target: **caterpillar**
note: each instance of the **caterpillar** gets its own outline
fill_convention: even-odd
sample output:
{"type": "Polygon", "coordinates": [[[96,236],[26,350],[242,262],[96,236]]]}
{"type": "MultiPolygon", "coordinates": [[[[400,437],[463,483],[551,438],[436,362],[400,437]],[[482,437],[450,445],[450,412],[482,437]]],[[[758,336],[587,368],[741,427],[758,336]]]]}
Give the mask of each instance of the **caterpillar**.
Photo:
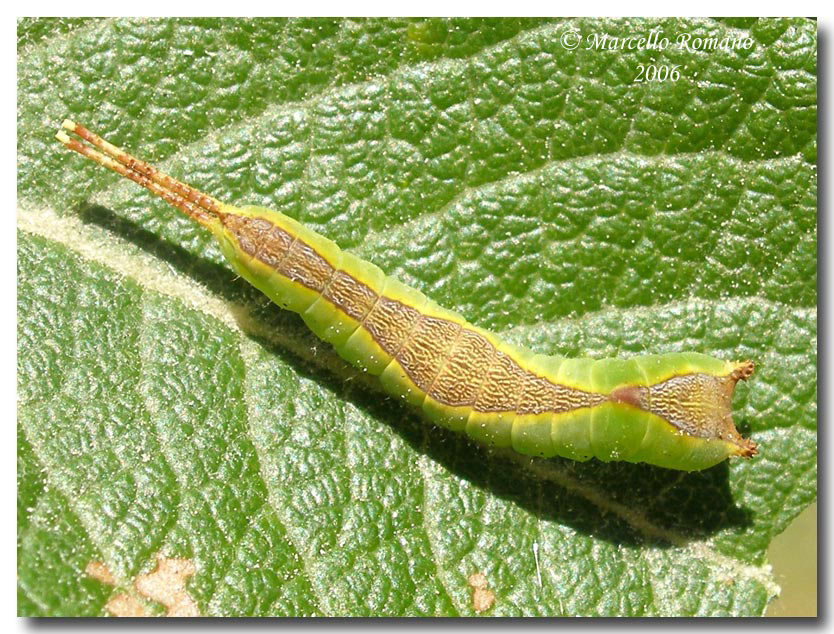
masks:
{"type": "Polygon", "coordinates": [[[466,434],[478,442],[532,456],[560,456],[579,461],[589,460],[643,462],[671,469],[690,471],[706,469],[732,456],[752,457],[758,453],[754,442],[741,436],[733,423],[731,401],[736,383],[752,375],[753,362],[729,362],[695,352],[637,356],[629,359],[573,359],[542,355],[510,344],[428,299],[424,294],[383,273],[380,268],[339,248],[335,243],[284,214],[255,206],[230,206],[175,179],[127,153],[73,121],[65,120],[57,137],[66,147],[147,188],[210,232],[234,270],[281,307],[299,313],[309,328],[347,361],[377,378],[386,392],[418,408],[434,423],[466,434]]]}

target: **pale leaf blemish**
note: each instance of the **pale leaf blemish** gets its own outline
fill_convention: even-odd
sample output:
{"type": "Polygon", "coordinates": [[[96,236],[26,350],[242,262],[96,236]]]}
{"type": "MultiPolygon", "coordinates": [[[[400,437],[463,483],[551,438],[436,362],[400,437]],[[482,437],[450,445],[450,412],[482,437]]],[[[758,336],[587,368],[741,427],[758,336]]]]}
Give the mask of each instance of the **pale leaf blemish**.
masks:
{"type": "Polygon", "coordinates": [[[481,571],[470,575],[467,581],[473,592],[472,599],[473,608],[478,614],[488,610],[494,605],[496,597],[494,593],[488,587],[488,582],[486,577],[481,571]]]}
{"type": "Polygon", "coordinates": [[[167,608],[166,616],[177,617],[199,616],[199,611],[197,605],[188,593],[185,586],[187,579],[196,572],[196,568],[191,560],[185,559],[167,558],[159,553],[157,557],[157,566],[152,572],[138,577],[134,584],[137,591],[144,596],[160,603],[167,608]]]}
{"type": "Polygon", "coordinates": [[[88,576],[108,585],[115,585],[115,581],[108,567],[104,563],[93,560],[88,563],[85,569],[85,572],[88,576]]]}
{"type": "MultiPolygon", "coordinates": [[[[145,605],[137,598],[128,594],[120,593],[110,598],[105,607],[109,613],[117,617],[145,617],[152,616],[148,611],[145,605]]],[[[116,585],[115,579],[106,564],[100,561],[92,560],[87,565],[84,572],[90,577],[104,584],[114,586],[116,585]]]]}
{"type": "Polygon", "coordinates": [[[149,612],[144,604],[137,598],[124,593],[120,593],[110,599],[106,605],[107,610],[114,616],[119,617],[146,617],[153,616],[149,612]]]}
{"type": "MultiPolygon", "coordinates": [[[[166,616],[175,617],[190,617],[200,616],[197,605],[187,592],[185,585],[188,578],[195,574],[196,568],[191,560],[186,559],[168,558],[158,553],[156,567],[152,572],[138,576],[134,582],[134,590],[143,597],[158,602],[166,608],[166,616]]],[[[106,607],[111,614],[118,617],[147,617],[152,615],[140,599],[127,593],[120,593],[109,600],[106,607]]],[[[98,561],[90,561],[84,570],[88,576],[108,585],[117,585],[107,565],[98,561]]]]}

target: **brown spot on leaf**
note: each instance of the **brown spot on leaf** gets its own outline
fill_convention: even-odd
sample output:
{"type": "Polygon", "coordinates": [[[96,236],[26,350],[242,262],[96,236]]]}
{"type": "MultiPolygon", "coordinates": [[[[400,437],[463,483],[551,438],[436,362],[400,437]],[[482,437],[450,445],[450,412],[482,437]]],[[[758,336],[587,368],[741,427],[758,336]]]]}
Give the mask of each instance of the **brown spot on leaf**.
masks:
{"type": "MultiPolygon", "coordinates": [[[[187,579],[196,572],[196,568],[191,560],[186,559],[168,558],[158,553],[156,568],[151,572],[137,577],[134,583],[134,589],[142,597],[158,602],[166,608],[166,616],[199,616],[199,610],[196,604],[187,592],[185,586],[187,579]]],[[[120,593],[109,600],[106,607],[111,614],[118,617],[147,617],[152,615],[139,598],[127,593],[120,593]]],[[[116,585],[112,574],[104,563],[97,561],[90,561],[86,567],[86,574],[108,585],[116,585]]]]}
{"type": "Polygon", "coordinates": [[[488,582],[486,577],[483,573],[480,572],[471,574],[467,581],[473,592],[472,603],[473,601],[473,609],[478,613],[484,612],[488,610],[494,605],[496,597],[494,593],[488,589],[488,582]]]}
{"type": "Polygon", "coordinates": [[[138,577],[134,584],[137,591],[141,594],[160,603],[167,608],[166,616],[199,616],[198,606],[188,594],[185,586],[186,580],[196,572],[196,568],[191,560],[170,558],[157,554],[157,567],[152,572],[138,577]]]}
{"type": "Polygon", "coordinates": [[[145,605],[138,598],[122,593],[120,593],[109,600],[106,607],[113,616],[120,617],[147,617],[152,616],[148,611],[145,605]]]}
{"type": "Polygon", "coordinates": [[[104,563],[93,560],[88,563],[85,569],[85,573],[89,576],[107,585],[115,585],[115,581],[108,567],[104,563]]]}

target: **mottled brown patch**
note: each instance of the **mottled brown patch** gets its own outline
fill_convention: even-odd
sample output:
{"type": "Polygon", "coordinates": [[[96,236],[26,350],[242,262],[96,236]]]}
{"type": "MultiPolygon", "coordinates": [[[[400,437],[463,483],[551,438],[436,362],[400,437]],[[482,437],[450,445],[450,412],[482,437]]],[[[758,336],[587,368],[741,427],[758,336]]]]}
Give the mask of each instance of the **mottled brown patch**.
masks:
{"type": "Polygon", "coordinates": [[[365,319],[363,326],[387,354],[395,356],[421,315],[417,310],[401,303],[381,296],[365,319]]]}
{"type": "Polygon", "coordinates": [[[518,414],[537,414],[548,411],[552,411],[556,406],[556,393],[554,389],[555,386],[549,381],[528,372],[525,378],[522,390],[522,394],[518,404],[518,414]]]}
{"type": "Polygon", "coordinates": [[[424,391],[429,384],[428,392],[436,401],[452,406],[471,406],[478,411],[516,411],[521,414],[559,413],[596,405],[606,401],[604,396],[555,384],[524,369],[509,356],[495,349],[485,338],[468,328],[463,328],[459,333],[453,321],[424,317],[414,329],[409,340],[400,353],[400,362],[413,382],[424,391]]]}
{"type": "Polygon", "coordinates": [[[419,311],[399,301],[377,295],[373,290],[344,271],[338,271],[310,245],[263,219],[229,215],[224,222],[237,238],[242,249],[290,279],[318,293],[346,314],[360,322],[375,341],[389,354],[396,357],[413,382],[439,402],[453,406],[471,406],[479,412],[516,411],[523,413],[562,412],[597,404],[605,400],[600,396],[554,384],[523,369],[506,354],[496,350],[484,337],[449,320],[421,315],[419,311]]]}
{"type": "Polygon", "coordinates": [[[739,447],[739,454],[749,457],[757,453],[755,444],[751,441],[742,438],[736,429],[732,419],[732,396],[736,382],[742,377],[743,372],[735,372],[727,376],[718,377],[702,373],[695,373],[674,377],[649,387],[646,401],[643,408],[661,417],[677,428],[691,436],[707,438],[718,438],[731,442],[739,447]]]}
{"type": "Polygon", "coordinates": [[[252,218],[227,214],[224,218],[224,225],[236,238],[240,247],[244,252],[266,264],[289,279],[315,291],[322,292],[335,271],[331,264],[308,244],[262,218],[252,218]]]}
{"type": "Polygon", "coordinates": [[[358,321],[362,321],[373,306],[378,296],[371,288],[355,279],[344,271],[337,271],[322,296],[349,316],[358,321]]]}
{"type": "Polygon", "coordinates": [[[449,352],[448,359],[435,380],[429,393],[431,397],[440,402],[453,406],[469,406],[473,405],[495,351],[494,347],[483,337],[470,329],[464,329],[449,352]]]}
{"type": "Polygon", "coordinates": [[[473,608],[476,612],[481,613],[490,609],[494,604],[496,598],[494,592],[488,589],[488,582],[486,577],[483,573],[479,572],[469,576],[467,582],[473,592],[472,597],[473,608]]]}
{"type": "Polygon", "coordinates": [[[250,256],[255,257],[258,250],[263,241],[264,234],[272,227],[271,223],[262,219],[248,217],[231,214],[227,214],[222,217],[222,221],[225,227],[235,236],[241,249],[250,256]]]}
{"type": "Polygon", "coordinates": [[[326,284],[335,271],[326,259],[321,256],[311,247],[300,240],[296,240],[290,248],[287,255],[278,266],[277,271],[291,280],[300,284],[314,291],[320,292],[324,290],[326,284]]]}
{"type": "Polygon", "coordinates": [[[325,298],[351,317],[361,321],[376,301],[377,295],[373,290],[344,271],[334,269],[328,261],[307,243],[262,218],[227,215],[224,219],[224,224],[236,238],[241,249],[249,255],[261,261],[286,277],[314,291],[323,292],[325,298]]]}
{"type": "Polygon", "coordinates": [[[263,238],[261,243],[258,247],[258,259],[272,268],[277,270],[283,260],[288,254],[290,248],[295,241],[295,237],[278,227],[274,227],[267,232],[263,234],[263,238]]]}
{"type": "Polygon", "coordinates": [[[522,394],[517,409],[518,414],[538,414],[546,412],[562,413],[586,407],[591,407],[604,402],[605,397],[599,394],[567,387],[559,384],[555,384],[544,378],[528,372],[525,376],[522,394]]]}
{"type": "Polygon", "coordinates": [[[449,320],[423,316],[416,324],[407,340],[400,349],[396,357],[400,364],[414,383],[422,390],[427,392],[435,379],[444,363],[446,356],[460,333],[461,326],[449,320]]]}
{"type": "Polygon", "coordinates": [[[477,411],[482,412],[514,411],[518,402],[523,379],[527,373],[514,361],[506,354],[497,349],[494,357],[473,408],[477,411]]]}

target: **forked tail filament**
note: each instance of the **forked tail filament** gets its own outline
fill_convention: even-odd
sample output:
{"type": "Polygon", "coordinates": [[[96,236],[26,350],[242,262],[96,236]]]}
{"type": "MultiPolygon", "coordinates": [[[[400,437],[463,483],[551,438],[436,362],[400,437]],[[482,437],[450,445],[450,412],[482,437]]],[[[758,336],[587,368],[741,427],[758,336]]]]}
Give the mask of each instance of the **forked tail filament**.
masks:
{"type": "Polygon", "coordinates": [[[223,216],[221,202],[181,182],[108,142],[79,124],[66,118],[61,126],[91,144],[89,145],[69,136],[64,130],[59,131],[56,136],[68,148],[121,175],[139,184],[162,198],[200,224],[207,225],[215,219],[223,216]]]}

